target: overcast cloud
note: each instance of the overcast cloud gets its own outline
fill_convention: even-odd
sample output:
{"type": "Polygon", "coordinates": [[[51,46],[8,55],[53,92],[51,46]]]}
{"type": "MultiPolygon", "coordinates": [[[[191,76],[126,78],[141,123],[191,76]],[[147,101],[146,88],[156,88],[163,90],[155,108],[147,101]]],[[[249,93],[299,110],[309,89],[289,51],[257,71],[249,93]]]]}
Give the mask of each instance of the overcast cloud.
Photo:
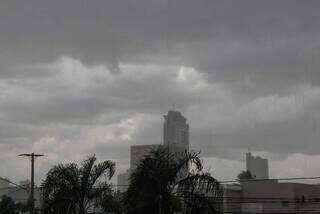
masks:
{"type": "Polygon", "coordinates": [[[316,0],[303,1],[299,0],[266,1],[246,0],[239,1],[217,0],[66,0],[3,0],[0,4],[0,159],[0,176],[8,177],[16,181],[28,177],[27,161],[17,157],[18,153],[39,152],[47,155],[37,162],[39,182],[50,167],[56,163],[81,160],[94,152],[99,158],[116,160],[120,173],[129,166],[129,145],[162,143],[162,116],[174,104],[188,119],[191,129],[191,143],[193,149],[202,151],[208,169],[220,179],[232,179],[244,166],[244,154],[248,146],[271,160],[271,177],[319,175],[320,168],[316,164],[307,167],[304,163],[317,162],[320,158],[320,60],[320,2],[316,0]]]}

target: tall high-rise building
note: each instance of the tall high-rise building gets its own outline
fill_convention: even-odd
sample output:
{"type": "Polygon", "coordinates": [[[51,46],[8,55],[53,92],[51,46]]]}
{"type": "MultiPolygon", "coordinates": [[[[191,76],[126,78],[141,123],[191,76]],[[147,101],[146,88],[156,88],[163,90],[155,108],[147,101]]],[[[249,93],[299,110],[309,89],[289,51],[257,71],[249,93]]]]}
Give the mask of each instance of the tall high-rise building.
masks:
{"type": "Polygon", "coordinates": [[[246,167],[248,172],[249,170],[251,174],[257,179],[267,179],[269,178],[268,159],[265,159],[258,156],[254,156],[250,153],[252,152],[247,152],[246,155],[246,167]]]}
{"type": "MultiPolygon", "coordinates": [[[[164,116],[165,119],[163,129],[163,145],[158,144],[150,145],[135,145],[131,146],[130,151],[130,168],[124,173],[118,175],[118,186],[119,184],[118,190],[122,192],[126,190],[129,180],[130,175],[134,170],[139,163],[141,159],[151,151],[160,147],[164,146],[168,148],[170,152],[177,153],[183,152],[187,150],[189,152],[189,126],[187,123],[187,119],[179,112],[170,110],[172,111],[168,111],[168,114],[164,116]]],[[[179,176],[184,176],[187,174],[188,168],[182,170],[179,176]]]]}
{"type": "Polygon", "coordinates": [[[187,120],[181,113],[176,111],[170,110],[167,115],[164,115],[163,139],[164,146],[168,147],[170,151],[177,152],[181,152],[187,150],[188,152],[189,148],[189,125],[187,124],[187,120]]]}

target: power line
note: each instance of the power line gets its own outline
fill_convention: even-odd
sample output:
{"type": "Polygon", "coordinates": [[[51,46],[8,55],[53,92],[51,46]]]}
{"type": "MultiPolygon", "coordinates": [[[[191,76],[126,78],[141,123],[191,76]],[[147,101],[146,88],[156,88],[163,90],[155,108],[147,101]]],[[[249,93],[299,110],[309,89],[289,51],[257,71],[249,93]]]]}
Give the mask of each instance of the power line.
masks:
{"type": "MultiPolygon", "coordinates": [[[[320,176],[315,176],[311,177],[295,177],[281,178],[263,179],[250,179],[238,180],[233,180],[217,181],[222,184],[229,183],[233,183],[246,182],[251,181],[249,182],[256,181],[278,181],[295,180],[315,180],[320,179],[320,176]]],[[[113,184],[113,186],[121,186],[126,187],[124,186],[129,186],[129,184],[113,184]]]]}
{"type": "Polygon", "coordinates": [[[281,178],[264,179],[252,179],[236,180],[231,180],[223,181],[219,181],[219,183],[233,183],[238,182],[255,181],[278,181],[295,180],[313,180],[320,179],[320,176],[315,176],[311,177],[297,177],[281,178]]]}
{"type": "Polygon", "coordinates": [[[13,185],[25,190],[28,191],[28,189],[27,188],[23,186],[10,181],[11,180],[7,179],[0,177],[0,181],[1,180],[5,181],[13,185]]]}

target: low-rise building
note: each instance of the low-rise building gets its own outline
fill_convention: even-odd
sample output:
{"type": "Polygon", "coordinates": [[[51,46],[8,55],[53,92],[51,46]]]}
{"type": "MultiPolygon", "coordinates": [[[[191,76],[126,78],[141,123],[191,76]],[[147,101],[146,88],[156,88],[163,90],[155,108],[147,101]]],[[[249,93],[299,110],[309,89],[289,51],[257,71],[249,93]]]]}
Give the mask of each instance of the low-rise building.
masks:
{"type": "Polygon", "coordinates": [[[277,180],[253,180],[251,181],[243,181],[238,184],[230,185],[226,185],[224,189],[224,213],[278,213],[276,214],[285,213],[308,213],[312,211],[314,213],[320,213],[320,184],[306,184],[298,183],[280,182],[277,180]]]}

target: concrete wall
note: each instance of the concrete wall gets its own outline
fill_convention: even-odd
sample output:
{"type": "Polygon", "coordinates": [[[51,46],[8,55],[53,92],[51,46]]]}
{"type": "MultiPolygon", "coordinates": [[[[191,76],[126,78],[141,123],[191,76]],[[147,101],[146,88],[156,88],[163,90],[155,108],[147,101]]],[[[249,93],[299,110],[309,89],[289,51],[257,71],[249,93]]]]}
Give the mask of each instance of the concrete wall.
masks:
{"type": "Polygon", "coordinates": [[[317,200],[317,198],[320,198],[320,185],[309,184],[291,183],[280,183],[276,180],[268,180],[264,181],[249,181],[241,182],[242,190],[242,211],[248,213],[302,213],[307,212],[314,211],[314,213],[320,213],[320,204],[317,200]]]}
{"type": "Polygon", "coordinates": [[[238,213],[242,209],[240,201],[242,197],[242,188],[240,185],[236,184],[229,184],[223,186],[223,198],[224,196],[223,205],[223,212],[226,213],[238,213]]]}

